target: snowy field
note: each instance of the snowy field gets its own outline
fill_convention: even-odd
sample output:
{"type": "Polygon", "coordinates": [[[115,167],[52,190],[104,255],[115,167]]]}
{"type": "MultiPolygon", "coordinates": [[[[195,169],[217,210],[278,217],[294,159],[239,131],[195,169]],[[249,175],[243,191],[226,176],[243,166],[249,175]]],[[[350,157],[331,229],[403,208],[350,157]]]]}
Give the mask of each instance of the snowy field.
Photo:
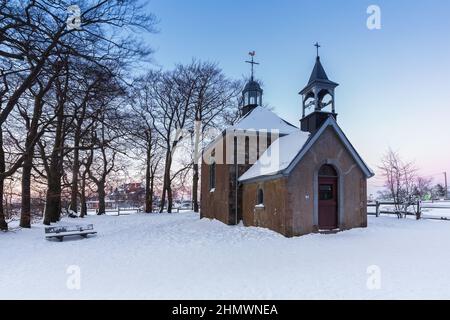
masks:
{"type": "Polygon", "coordinates": [[[62,242],[44,240],[44,226],[36,225],[31,229],[0,234],[0,299],[42,298],[47,299],[142,299],[330,299],[353,298],[359,299],[450,298],[450,221],[440,221],[369,217],[369,227],[329,235],[317,234],[289,239],[265,229],[226,225],[206,219],[201,220],[192,212],[171,214],[136,214],[125,216],[90,216],[84,219],[65,219],[59,224],[93,223],[99,234],[88,239],[68,238],[62,242]],[[368,266],[376,265],[380,272],[380,289],[371,290],[367,288],[368,266]],[[78,266],[81,273],[79,290],[67,288],[68,266],[78,266]]]}

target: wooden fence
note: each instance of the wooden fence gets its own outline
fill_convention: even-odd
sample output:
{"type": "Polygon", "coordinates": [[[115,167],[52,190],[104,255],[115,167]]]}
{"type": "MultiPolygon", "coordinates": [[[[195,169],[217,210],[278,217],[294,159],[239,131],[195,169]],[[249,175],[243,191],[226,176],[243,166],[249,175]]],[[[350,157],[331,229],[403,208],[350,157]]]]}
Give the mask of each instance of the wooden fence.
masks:
{"type": "MultiPolygon", "coordinates": [[[[404,204],[397,203],[390,201],[375,201],[367,204],[367,208],[375,208],[375,212],[369,212],[369,209],[367,215],[374,215],[378,217],[382,214],[395,215],[399,218],[410,216],[414,216],[418,219],[422,219],[441,220],[450,221],[450,201],[444,201],[445,205],[438,205],[434,202],[426,202],[418,201],[409,205],[408,208],[412,208],[414,212],[409,211],[404,209],[404,204]],[[427,216],[423,215],[423,209],[432,209],[438,211],[442,209],[449,211],[448,216],[427,216]],[[393,206],[398,208],[402,208],[401,210],[395,209],[391,210],[383,209],[382,206],[393,206]]],[[[443,204],[440,201],[439,204],[443,204]]]]}
{"type": "MultiPolygon", "coordinates": [[[[105,213],[117,213],[117,215],[128,215],[131,213],[137,213],[141,212],[141,210],[140,208],[132,207],[118,207],[116,208],[111,208],[105,209],[105,213]]],[[[96,215],[98,213],[98,209],[92,210],[93,209],[87,211],[95,211],[96,215]]]]}

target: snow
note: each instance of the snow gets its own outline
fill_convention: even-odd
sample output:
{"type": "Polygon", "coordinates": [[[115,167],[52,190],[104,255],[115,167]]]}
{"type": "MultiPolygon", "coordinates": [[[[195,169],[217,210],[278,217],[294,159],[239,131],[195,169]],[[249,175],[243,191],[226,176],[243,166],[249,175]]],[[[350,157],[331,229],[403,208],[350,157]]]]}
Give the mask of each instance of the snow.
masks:
{"type": "Polygon", "coordinates": [[[217,221],[202,219],[192,212],[170,214],[134,214],[126,216],[89,216],[83,219],[64,219],[59,225],[93,223],[98,234],[87,239],[73,238],[60,242],[44,240],[44,225],[33,225],[33,229],[4,233],[0,233],[0,299],[38,298],[43,299],[234,299],[328,299],[355,298],[359,299],[450,298],[450,255],[448,251],[450,240],[450,222],[440,221],[369,217],[369,227],[331,234],[316,234],[293,238],[286,238],[274,232],[261,228],[225,225],[217,221]],[[370,290],[366,285],[374,266],[380,270],[380,290],[370,290]],[[81,290],[69,289],[66,284],[72,272],[79,267],[81,290]]]}
{"type": "Polygon", "coordinates": [[[289,134],[299,129],[288,123],[281,118],[273,112],[263,107],[259,106],[254,109],[247,115],[241,119],[233,126],[227,129],[227,131],[234,130],[244,130],[255,131],[259,130],[264,129],[270,132],[270,130],[278,130],[279,134],[289,134]]]}
{"type": "Polygon", "coordinates": [[[272,144],[250,168],[239,178],[239,181],[245,181],[256,177],[273,175],[287,168],[303,147],[310,136],[310,132],[305,132],[297,129],[291,134],[281,137],[273,142],[272,144]]]}
{"type": "Polygon", "coordinates": [[[421,205],[422,207],[421,211],[422,211],[422,217],[439,218],[450,219],[450,201],[446,200],[448,201],[437,201],[433,202],[429,201],[423,201],[421,205]]]}

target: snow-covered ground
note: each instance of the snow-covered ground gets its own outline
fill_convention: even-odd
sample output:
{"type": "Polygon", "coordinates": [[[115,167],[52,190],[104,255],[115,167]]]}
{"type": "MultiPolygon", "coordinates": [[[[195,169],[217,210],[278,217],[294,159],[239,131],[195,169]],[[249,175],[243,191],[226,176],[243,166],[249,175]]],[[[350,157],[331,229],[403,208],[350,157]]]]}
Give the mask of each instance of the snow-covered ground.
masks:
{"type": "Polygon", "coordinates": [[[205,219],[201,220],[193,212],[171,214],[136,214],[125,216],[89,216],[84,219],[65,219],[59,224],[93,223],[99,235],[86,239],[74,238],[60,242],[44,240],[44,226],[36,225],[30,230],[0,233],[0,299],[34,298],[55,299],[145,298],[156,299],[245,299],[358,298],[366,299],[379,298],[450,298],[450,222],[440,221],[369,217],[369,227],[333,234],[317,234],[289,239],[265,229],[239,226],[227,226],[219,222],[205,219]],[[73,270],[80,271],[80,289],[68,289],[67,282],[73,281],[73,270]],[[368,280],[377,277],[377,270],[380,274],[379,290],[367,285],[368,280]]]}

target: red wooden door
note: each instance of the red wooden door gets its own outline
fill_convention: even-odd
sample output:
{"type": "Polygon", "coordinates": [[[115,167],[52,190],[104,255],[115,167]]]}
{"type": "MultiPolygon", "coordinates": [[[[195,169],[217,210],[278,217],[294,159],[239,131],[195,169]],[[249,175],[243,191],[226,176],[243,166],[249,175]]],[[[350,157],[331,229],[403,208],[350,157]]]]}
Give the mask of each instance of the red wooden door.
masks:
{"type": "Polygon", "coordinates": [[[319,229],[334,229],[338,228],[338,217],[337,184],[337,178],[325,177],[319,177],[319,200],[318,211],[319,229]]]}

